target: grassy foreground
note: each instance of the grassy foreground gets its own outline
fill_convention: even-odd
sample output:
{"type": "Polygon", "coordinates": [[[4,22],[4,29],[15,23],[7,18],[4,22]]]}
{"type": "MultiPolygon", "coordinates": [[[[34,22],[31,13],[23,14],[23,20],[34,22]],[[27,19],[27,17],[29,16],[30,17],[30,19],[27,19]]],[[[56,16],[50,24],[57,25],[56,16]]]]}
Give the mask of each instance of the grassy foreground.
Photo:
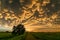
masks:
{"type": "Polygon", "coordinates": [[[11,35],[11,33],[3,32],[5,33],[1,32],[0,33],[0,40],[60,40],[60,32],[49,33],[48,31],[48,33],[40,32],[27,32],[22,35],[11,35]]]}

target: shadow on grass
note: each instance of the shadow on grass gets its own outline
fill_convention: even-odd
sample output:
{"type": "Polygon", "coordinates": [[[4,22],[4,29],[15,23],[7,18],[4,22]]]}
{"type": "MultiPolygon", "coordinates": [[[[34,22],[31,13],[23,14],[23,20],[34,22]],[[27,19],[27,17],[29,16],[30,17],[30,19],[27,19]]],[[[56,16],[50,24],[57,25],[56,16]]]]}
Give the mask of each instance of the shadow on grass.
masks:
{"type": "Polygon", "coordinates": [[[25,40],[26,35],[26,31],[24,34],[18,35],[19,34],[14,35],[10,32],[11,33],[4,32],[0,32],[0,40],[25,40]]]}
{"type": "MultiPolygon", "coordinates": [[[[7,36],[0,37],[0,40],[7,40],[18,36],[22,36],[20,35],[12,35],[11,33],[7,36]]],[[[22,33],[22,35],[23,35],[23,34],[22,33]]]]}
{"type": "Polygon", "coordinates": [[[0,37],[0,40],[4,39],[8,39],[18,36],[16,35],[11,35],[7,37],[0,37]]]}

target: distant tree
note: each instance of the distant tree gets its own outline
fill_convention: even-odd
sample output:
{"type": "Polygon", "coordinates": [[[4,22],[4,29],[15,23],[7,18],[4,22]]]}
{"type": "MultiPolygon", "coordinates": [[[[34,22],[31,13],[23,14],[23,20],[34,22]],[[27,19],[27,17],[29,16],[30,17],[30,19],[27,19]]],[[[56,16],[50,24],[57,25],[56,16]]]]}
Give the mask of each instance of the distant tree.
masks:
{"type": "Polygon", "coordinates": [[[5,31],[8,33],[10,31],[5,31]]]}
{"type": "Polygon", "coordinates": [[[16,34],[16,26],[13,26],[13,29],[12,34],[16,34]]]}
{"type": "Polygon", "coordinates": [[[20,34],[19,35],[24,33],[25,31],[24,25],[20,24],[17,26],[18,31],[16,31],[20,34]]]}
{"type": "Polygon", "coordinates": [[[14,35],[18,34],[19,35],[24,34],[25,30],[24,25],[20,24],[18,25],[13,27],[13,29],[12,34],[16,34],[14,35]]]}

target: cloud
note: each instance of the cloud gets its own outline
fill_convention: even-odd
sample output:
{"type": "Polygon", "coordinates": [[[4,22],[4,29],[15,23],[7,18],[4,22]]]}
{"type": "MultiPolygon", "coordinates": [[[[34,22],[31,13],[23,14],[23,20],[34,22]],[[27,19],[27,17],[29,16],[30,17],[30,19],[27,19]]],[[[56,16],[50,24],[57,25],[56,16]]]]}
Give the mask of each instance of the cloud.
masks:
{"type": "Polygon", "coordinates": [[[44,24],[42,25],[48,24],[46,25],[58,24],[58,22],[59,22],[60,25],[60,21],[57,20],[59,20],[60,20],[60,16],[59,14],[60,14],[59,10],[60,12],[60,8],[59,4],[60,6],[59,0],[51,1],[53,0],[13,0],[7,1],[9,0],[5,0],[0,2],[2,2],[1,10],[2,9],[0,13],[0,22],[2,19],[2,22],[0,24],[5,25],[7,24],[9,27],[16,26],[21,23],[25,25],[30,25],[28,26],[32,25],[36,25],[40,24],[38,25],[42,24],[40,25],[44,24]],[[59,17],[59,19],[57,18],[59,17]],[[3,2],[4,2],[4,3],[3,4],[3,2]]]}

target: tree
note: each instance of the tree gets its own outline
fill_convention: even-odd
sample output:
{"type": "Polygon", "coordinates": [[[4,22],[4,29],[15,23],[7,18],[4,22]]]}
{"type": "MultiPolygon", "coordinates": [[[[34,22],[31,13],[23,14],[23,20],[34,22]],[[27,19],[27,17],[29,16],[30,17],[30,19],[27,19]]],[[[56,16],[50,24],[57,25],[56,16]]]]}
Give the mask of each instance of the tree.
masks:
{"type": "Polygon", "coordinates": [[[12,34],[16,34],[15,35],[17,34],[20,35],[24,34],[25,30],[24,25],[20,24],[18,25],[13,27],[13,28],[12,34]]]}

